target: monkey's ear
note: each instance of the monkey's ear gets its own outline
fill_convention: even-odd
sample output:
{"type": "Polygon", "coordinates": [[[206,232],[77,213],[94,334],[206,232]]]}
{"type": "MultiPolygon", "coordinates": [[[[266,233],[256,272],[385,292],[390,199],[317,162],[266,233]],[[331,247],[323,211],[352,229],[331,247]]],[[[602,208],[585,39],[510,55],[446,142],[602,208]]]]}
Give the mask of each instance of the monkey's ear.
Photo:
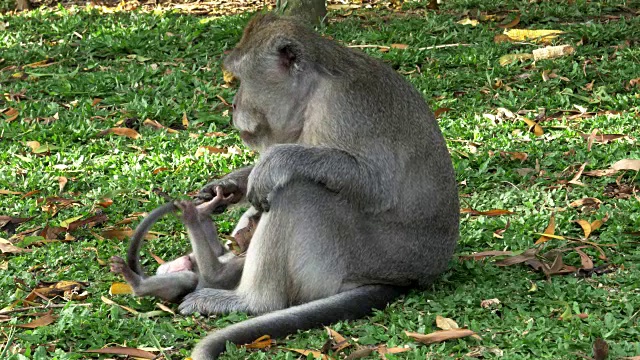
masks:
{"type": "Polygon", "coordinates": [[[237,52],[239,51],[231,50],[223,60],[223,68],[228,71],[235,74],[239,72],[241,61],[242,63],[242,55],[237,52]]]}
{"type": "Polygon", "coordinates": [[[278,65],[283,69],[289,71],[297,71],[301,70],[301,62],[303,54],[302,49],[302,45],[296,41],[289,39],[281,38],[276,41],[276,48],[278,60],[278,65]]]}

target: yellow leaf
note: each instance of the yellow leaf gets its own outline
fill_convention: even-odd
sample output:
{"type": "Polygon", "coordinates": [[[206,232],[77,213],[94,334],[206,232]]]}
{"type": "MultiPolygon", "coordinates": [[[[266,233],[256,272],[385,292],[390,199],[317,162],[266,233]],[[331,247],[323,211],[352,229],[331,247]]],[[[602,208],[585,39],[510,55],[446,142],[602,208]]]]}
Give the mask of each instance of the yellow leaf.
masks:
{"type": "Polygon", "coordinates": [[[77,216],[63,220],[60,222],[60,226],[66,229],[68,229],[70,224],[82,218],[83,216],[81,215],[79,216],[77,216]]]}
{"type": "Polygon", "coordinates": [[[555,216],[556,215],[552,214],[549,221],[548,225],[544,232],[543,236],[538,239],[535,243],[536,245],[539,244],[543,243],[553,238],[553,236],[555,232],[555,216]]]}
{"type": "Polygon", "coordinates": [[[130,285],[126,283],[116,282],[111,284],[109,292],[110,295],[132,294],[133,294],[133,290],[130,285]]]}
{"type": "Polygon", "coordinates": [[[536,122],[532,120],[526,118],[522,118],[525,123],[529,126],[529,131],[533,132],[535,136],[541,136],[545,133],[544,132],[543,128],[536,122]]]}
{"type": "Polygon", "coordinates": [[[274,342],[270,337],[269,335],[263,335],[249,344],[246,344],[242,346],[248,349],[264,349],[271,346],[274,342]]]}
{"type": "Polygon", "coordinates": [[[538,30],[516,29],[504,30],[504,34],[508,36],[512,39],[516,41],[530,41],[538,43],[549,43],[560,34],[562,34],[565,32],[558,30],[538,30]]]}
{"type": "Polygon", "coordinates": [[[521,53],[517,54],[510,54],[504,55],[499,58],[499,62],[501,66],[505,66],[520,61],[531,59],[533,58],[533,55],[528,53],[521,53]]]}
{"type": "Polygon", "coordinates": [[[585,220],[576,220],[576,221],[582,228],[584,233],[584,237],[585,239],[589,237],[590,233],[592,232],[591,223],[585,220]]]}
{"type": "Polygon", "coordinates": [[[437,314],[436,319],[436,326],[441,329],[443,330],[458,329],[459,327],[457,323],[453,320],[452,319],[443,317],[437,314]]]}
{"type": "Polygon", "coordinates": [[[391,44],[390,46],[391,48],[400,49],[407,49],[409,46],[405,44],[391,44]]]}
{"type": "Polygon", "coordinates": [[[474,27],[478,25],[479,23],[479,21],[474,19],[471,19],[467,17],[467,18],[461,20],[457,22],[458,24],[465,25],[469,25],[474,27]]]}
{"type": "Polygon", "coordinates": [[[188,128],[189,124],[189,120],[188,120],[186,112],[183,112],[182,123],[182,124],[184,128],[188,128]]]}

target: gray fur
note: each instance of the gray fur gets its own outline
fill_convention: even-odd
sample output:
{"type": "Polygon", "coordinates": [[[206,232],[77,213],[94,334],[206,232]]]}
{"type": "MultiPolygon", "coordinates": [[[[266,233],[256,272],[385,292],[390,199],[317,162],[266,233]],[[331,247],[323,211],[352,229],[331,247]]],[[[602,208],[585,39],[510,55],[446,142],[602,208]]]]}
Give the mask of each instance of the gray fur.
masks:
{"type": "Polygon", "coordinates": [[[242,169],[204,187],[200,196],[206,198],[214,187],[220,186],[225,194],[244,195],[255,208],[263,213],[252,238],[239,286],[233,290],[208,288],[188,294],[180,305],[180,312],[210,314],[244,311],[253,314],[267,314],[209,335],[194,350],[192,357],[196,360],[216,358],[226,340],[238,343],[249,342],[264,334],[280,336],[323,323],[362,316],[373,308],[382,307],[406,287],[428,284],[447,268],[459,235],[459,204],[453,166],[437,122],[420,93],[392,69],[380,61],[322,37],[291,19],[268,14],[255,17],[246,28],[242,40],[225,60],[225,67],[240,79],[241,84],[234,101],[233,121],[245,143],[262,153],[254,168],[242,169]],[[251,329],[251,324],[259,324],[260,333],[251,329]]]}
{"type": "Polygon", "coordinates": [[[166,204],[152,211],[139,225],[131,239],[127,255],[127,261],[117,256],[111,257],[111,270],[116,273],[122,274],[137,296],[155,296],[168,301],[177,302],[194,290],[209,287],[228,289],[236,287],[241,276],[244,258],[230,258],[224,254],[224,249],[216,237],[217,231],[210,217],[211,213],[222,205],[226,205],[229,199],[224,197],[220,193],[208,201],[197,205],[191,202],[178,202],[166,204]],[[151,277],[146,276],[140,264],[139,257],[142,241],[152,225],[164,215],[177,211],[182,209],[182,219],[187,230],[193,251],[190,255],[182,257],[173,261],[189,265],[182,271],[172,272],[165,270],[171,267],[171,262],[163,264],[158,270],[156,275],[151,277]]]}

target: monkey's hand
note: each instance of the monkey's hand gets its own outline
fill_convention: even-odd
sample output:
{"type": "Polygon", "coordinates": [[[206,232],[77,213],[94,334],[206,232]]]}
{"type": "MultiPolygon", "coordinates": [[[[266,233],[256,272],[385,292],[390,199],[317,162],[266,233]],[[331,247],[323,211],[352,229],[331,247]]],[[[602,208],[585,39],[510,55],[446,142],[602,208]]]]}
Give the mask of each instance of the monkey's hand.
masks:
{"type": "Polygon", "coordinates": [[[237,203],[243,199],[247,192],[247,187],[248,177],[253,167],[247,167],[235,171],[219,179],[214,180],[205,185],[195,197],[196,204],[200,204],[212,200],[217,194],[217,188],[221,188],[225,201],[212,212],[215,213],[221,213],[226,209],[227,205],[237,203]]]}
{"type": "Polygon", "coordinates": [[[262,156],[251,172],[249,176],[247,195],[248,201],[260,212],[268,212],[270,208],[270,197],[274,190],[285,185],[289,181],[291,177],[290,173],[285,166],[278,166],[279,162],[278,153],[271,151],[267,151],[262,156]]]}

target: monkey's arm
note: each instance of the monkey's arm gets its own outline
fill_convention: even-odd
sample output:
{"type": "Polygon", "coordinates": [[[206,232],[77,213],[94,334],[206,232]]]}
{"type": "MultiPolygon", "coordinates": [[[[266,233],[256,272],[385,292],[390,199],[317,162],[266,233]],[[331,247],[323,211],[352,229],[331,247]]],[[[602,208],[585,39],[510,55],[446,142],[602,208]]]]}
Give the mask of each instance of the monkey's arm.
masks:
{"type": "Polygon", "coordinates": [[[250,202],[260,210],[268,211],[268,196],[274,190],[294,180],[308,181],[322,184],[330,190],[341,194],[365,211],[377,213],[389,209],[397,202],[394,191],[394,175],[396,171],[397,164],[392,155],[383,149],[368,149],[367,152],[375,152],[375,155],[358,155],[334,148],[310,146],[295,144],[283,144],[270,147],[261,157],[250,174],[247,197],[250,202]]]}
{"type": "Polygon", "coordinates": [[[232,204],[241,201],[245,196],[247,192],[248,177],[254,167],[251,166],[239,169],[232,172],[219,179],[215,179],[204,186],[196,196],[197,202],[200,203],[213,199],[216,195],[216,187],[222,187],[223,195],[226,196],[233,195],[233,197],[228,199],[225,203],[216,208],[214,212],[222,212],[228,203],[232,204]]]}

